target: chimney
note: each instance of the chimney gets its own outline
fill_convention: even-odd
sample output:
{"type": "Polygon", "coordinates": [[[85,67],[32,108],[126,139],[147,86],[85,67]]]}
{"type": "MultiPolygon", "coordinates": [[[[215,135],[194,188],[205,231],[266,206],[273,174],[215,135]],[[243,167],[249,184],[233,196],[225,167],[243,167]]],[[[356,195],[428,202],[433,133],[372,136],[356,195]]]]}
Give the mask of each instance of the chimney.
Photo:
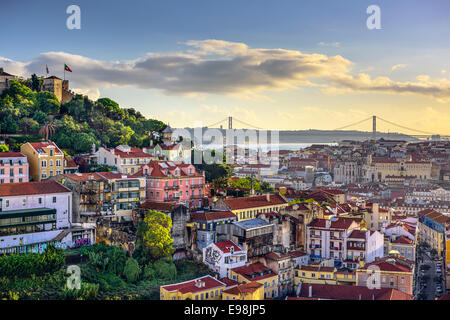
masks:
{"type": "Polygon", "coordinates": [[[308,297],[311,298],[312,298],[312,287],[310,284],[309,289],[308,297]]]}
{"type": "Polygon", "coordinates": [[[270,202],[270,193],[267,193],[266,196],[266,201],[269,202],[270,202]]]}

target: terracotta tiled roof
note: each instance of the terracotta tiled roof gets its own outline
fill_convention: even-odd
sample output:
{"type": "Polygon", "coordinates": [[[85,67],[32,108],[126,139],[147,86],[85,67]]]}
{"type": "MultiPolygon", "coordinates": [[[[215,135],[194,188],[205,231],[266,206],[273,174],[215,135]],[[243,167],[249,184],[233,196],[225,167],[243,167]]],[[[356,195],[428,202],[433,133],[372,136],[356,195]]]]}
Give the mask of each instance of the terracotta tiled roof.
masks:
{"type": "Polygon", "coordinates": [[[47,194],[62,193],[71,192],[70,190],[59,183],[55,181],[43,181],[39,182],[26,182],[20,183],[0,184],[0,197],[15,196],[29,195],[40,194],[47,194]]]}
{"type": "Polygon", "coordinates": [[[208,221],[215,220],[228,219],[232,218],[236,219],[236,215],[230,211],[208,211],[204,212],[192,212],[191,215],[191,220],[208,221]]]}
{"type": "Polygon", "coordinates": [[[387,256],[372,262],[368,264],[365,264],[363,268],[357,269],[364,272],[371,266],[375,266],[379,267],[380,271],[401,272],[409,273],[412,272],[412,268],[414,264],[414,262],[402,257],[397,256],[395,257],[391,256],[387,256]]]}
{"type": "Polygon", "coordinates": [[[296,258],[301,257],[307,255],[307,253],[299,250],[295,250],[297,251],[291,251],[287,253],[293,258],[296,258]]]}
{"type": "Polygon", "coordinates": [[[334,267],[330,267],[314,265],[301,265],[297,268],[300,270],[306,271],[325,272],[334,272],[335,270],[335,268],[334,267]]]}
{"type": "Polygon", "coordinates": [[[389,288],[371,289],[365,286],[339,285],[317,284],[305,284],[301,286],[300,297],[309,297],[309,293],[311,292],[313,298],[337,300],[413,300],[413,297],[396,289],[389,288]]]}
{"type": "Polygon", "coordinates": [[[139,205],[139,208],[153,210],[170,212],[176,207],[176,203],[174,202],[157,202],[147,201],[139,205]]]}
{"type": "Polygon", "coordinates": [[[366,239],[366,233],[365,231],[357,230],[353,230],[349,236],[348,238],[362,239],[366,239]]]}
{"type": "Polygon", "coordinates": [[[392,243],[401,244],[413,244],[414,242],[414,241],[410,239],[405,236],[401,236],[396,239],[397,240],[392,241],[392,243]]]}
{"type": "Polygon", "coordinates": [[[268,202],[266,196],[266,195],[236,198],[226,199],[224,201],[228,206],[231,210],[235,210],[251,208],[287,204],[287,201],[278,194],[271,194],[268,202]]]}
{"type": "Polygon", "coordinates": [[[221,282],[225,283],[227,288],[230,287],[235,286],[239,284],[240,283],[235,280],[227,278],[222,278],[218,280],[222,281],[221,282]]]}
{"type": "Polygon", "coordinates": [[[236,295],[239,295],[243,293],[252,293],[254,292],[263,286],[264,285],[255,281],[254,281],[252,282],[251,282],[235,286],[231,288],[222,291],[225,293],[236,295]]]}
{"type": "Polygon", "coordinates": [[[5,158],[22,157],[26,157],[25,155],[19,152],[0,152],[0,158],[5,158]]]}
{"type": "Polygon", "coordinates": [[[39,148],[40,149],[48,148],[49,146],[53,146],[55,149],[55,153],[62,153],[62,152],[57,145],[53,142],[29,142],[29,143],[37,152],[39,148]]]}
{"type": "Polygon", "coordinates": [[[194,293],[200,291],[217,288],[225,285],[224,283],[208,275],[203,277],[188,281],[180,283],[162,286],[161,287],[170,292],[178,291],[184,294],[190,292],[194,293]],[[197,280],[203,282],[204,286],[199,287],[195,285],[197,280]]]}
{"type": "Polygon", "coordinates": [[[223,241],[214,243],[214,245],[218,247],[223,253],[230,253],[230,248],[232,247],[234,248],[234,252],[239,252],[244,251],[232,241],[228,240],[229,241],[223,241]]]}
{"type": "Polygon", "coordinates": [[[261,263],[260,262],[256,262],[247,266],[244,266],[231,269],[232,270],[236,273],[239,274],[244,277],[248,280],[251,281],[255,281],[268,278],[270,277],[277,276],[277,273],[274,272],[269,268],[265,266],[261,263]]]}
{"type": "MultiPolygon", "coordinates": [[[[130,152],[125,152],[116,148],[114,149],[114,153],[115,155],[119,155],[122,158],[153,158],[153,156],[149,154],[144,152],[141,149],[133,147],[131,149],[130,147],[130,152]]],[[[111,152],[112,149],[108,148],[104,148],[108,151],[111,152]]]]}

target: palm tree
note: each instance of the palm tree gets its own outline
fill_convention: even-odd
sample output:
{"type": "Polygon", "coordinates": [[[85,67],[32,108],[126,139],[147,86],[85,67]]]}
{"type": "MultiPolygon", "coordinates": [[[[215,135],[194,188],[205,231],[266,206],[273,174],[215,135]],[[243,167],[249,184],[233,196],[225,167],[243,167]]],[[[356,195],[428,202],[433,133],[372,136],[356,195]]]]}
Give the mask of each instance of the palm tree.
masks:
{"type": "Polygon", "coordinates": [[[44,135],[45,136],[45,140],[49,140],[49,139],[55,132],[57,128],[57,126],[52,122],[48,122],[40,128],[39,133],[40,135],[44,135]]]}

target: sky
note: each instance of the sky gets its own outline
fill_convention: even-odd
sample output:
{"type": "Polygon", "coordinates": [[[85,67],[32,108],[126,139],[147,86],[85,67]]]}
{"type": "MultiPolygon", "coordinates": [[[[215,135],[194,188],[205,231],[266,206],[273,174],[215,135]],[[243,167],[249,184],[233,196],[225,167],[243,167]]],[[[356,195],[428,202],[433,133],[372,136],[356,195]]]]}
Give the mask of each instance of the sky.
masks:
{"type": "MultiPolygon", "coordinates": [[[[133,107],[146,116],[164,121],[174,127],[187,127],[200,124],[208,126],[230,116],[256,127],[291,130],[317,129],[332,130],[374,115],[403,126],[426,132],[450,135],[450,1],[388,0],[353,0],[337,1],[265,0],[227,1],[205,0],[129,0],[125,1],[81,0],[34,1],[30,0],[0,0],[0,65],[9,73],[29,78],[32,73],[45,76],[45,65],[49,67],[51,74],[63,78],[63,64],[67,64],[74,71],[65,75],[74,91],[88,95],[93,99],[108,97],[118,102],[123,107],[133,107]],[[69,5],[78,5],[81,11],[81,29],[68,30],[66,22],[70,15],[65,12],[69,5]],[[381,13],[381,29],[368,30],[366,21],[370,15],[366,11],[370,5],[378,5],[381,13]]],[[[378,131],[413,133],[378,120],[378,131]]],[[[367,121],[350,129],[371,130],[371,122],[367,121]]]]}

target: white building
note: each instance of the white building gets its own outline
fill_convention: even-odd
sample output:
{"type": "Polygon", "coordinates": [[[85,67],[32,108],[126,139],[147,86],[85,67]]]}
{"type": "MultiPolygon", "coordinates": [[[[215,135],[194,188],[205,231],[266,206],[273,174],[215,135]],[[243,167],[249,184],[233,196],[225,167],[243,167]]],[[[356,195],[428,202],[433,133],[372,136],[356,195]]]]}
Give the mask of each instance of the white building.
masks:
{"type": "Polygon", "coordinates": [[[203,249],[203,261],[210,269],[219,274],[219,278],[229,277],[229,270],[233,268],[240,267],[245,265],[247,261],[247,252],[240,247],[232,241],[228,240],[229,241],[224,241],[213,243],[204,248],[203,249]]]}
{"type": "Polygon", "coordinates": [[[71,223],[72,205],[72,195],[71,191],[56,181],[44,181],[38,182],[15,183],[0,185],[0,253],[8,253],[41,252],[47,246],[51,244],[65,248],[95,242],[95,229],[92,225],[82,229],[80,224],[75,225],[71,223]]]}
{"type": "Polygon", "coordinates": [[[143,164],[148,164],[154,157],[151,155],[138,148],[130,147],[126,145],[120,145],[115,148],[106,148],[100,147],[98,151],[95,153],[94,157],[97,158],[97,163],[100,165],[105,164],[109,166],[116,167],[119,172],[126,174],[133,174],[137,172],[143,164]]]}

